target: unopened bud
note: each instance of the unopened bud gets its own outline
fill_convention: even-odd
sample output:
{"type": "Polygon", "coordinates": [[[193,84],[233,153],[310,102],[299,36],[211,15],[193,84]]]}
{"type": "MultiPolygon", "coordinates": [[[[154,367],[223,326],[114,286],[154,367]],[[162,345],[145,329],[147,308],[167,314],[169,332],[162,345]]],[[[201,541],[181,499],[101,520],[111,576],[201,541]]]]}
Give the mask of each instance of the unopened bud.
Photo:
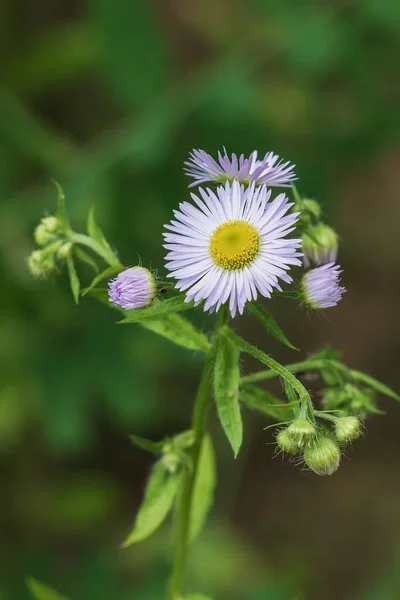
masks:
{"type": "Polygon", "coordinates": [[[336,442],[329,437],[322,436],[317,438],[313,444],[305,448],[304,453],[304,458],[305,464],[313,470],[317,475],[331,475],[338,469],[340,462],[340,449],[336,442]]]}
{"type": "Polygon", "coordinates": [[[315,438],[317,433],[315,427],[308,420],[301,418],[292,422],[286,430],[288,435],[296,444],[302,448],[312,442],[315,438]]]}
{"type": "Polygon", "coordinates": [[[47,245],[56,239],[56,235],[62,232],[62,228],[60,223],[57,217],[53,216],[49,216],[43,218],[40,223],[36,228],[34,233],[34,237],[36,242],[39,246],[43,247],[47,245]]]}
{"type": "Polygon", "coordinates": [[[361,426],[360,422],[358,418],[353,416],[350,416],[341,418],[336,422],[335,429],[336,439],[341,443],[347,443],[352,441],[356,439],[360,436],[361,432],[361,426]]]}
{"type": "Polygon", "coordinates": [[[167,470],[171,473],[175,473],[180,465],[181,461],[180,457],[176,454],[172,453],[168,453],[163,455],[162,459],[162,463],[166,469],[167,470]]]}
{"type": "Polygon", "coordinates": [[[31,253],[28,259],[28,267],[31,273],[34,277],[41,278],[45,278],[55,274],[57,271],[57,269],[53,254],[49,254],[44,251],[40,250],[36,250],[31,253]]]}
{"type": "Polygon", "coordinates": [[[62,259],[66,258],[70,251],[73,245],[71,242],[66,242],[62,244],[57,253],[57,257],[60,259],[62,259]]]}
{"type": "Polygon", "coordinates": [[[305,210],[310,213],[318,220],[321,216],[321,208],[320,204],[316,201],[312,199],[308,198],[303,198],[302,201],[303,206],[303,210],[305,210]]]}
{"type": "Polygon", "coordinates": [[[335,231],[330,227],[322,223],[308,227],[302,237],[302,250],[304,254],[303,261],[306,268],[310,267],[312,265],[321,265],[336,261],[338,250],[338,237],[335,231]]]}
{"type": "Polygon", "coordinates": [[[125,270],[109,283],[109,301],[127,310],[139,309],[150,305],[153,301],[156,295],[157,287],[155,278],[149,270],[140,266],[136,266],[125,270]]]}
{"type": "Polygon", "coordinates": [[[279,448],[284,452],[288,454],[298,454],[301,450],[301,446],[294,440],[290,434],[287,429],[283,429],[277,434],[276,438],[276,442],[279,448]]]}

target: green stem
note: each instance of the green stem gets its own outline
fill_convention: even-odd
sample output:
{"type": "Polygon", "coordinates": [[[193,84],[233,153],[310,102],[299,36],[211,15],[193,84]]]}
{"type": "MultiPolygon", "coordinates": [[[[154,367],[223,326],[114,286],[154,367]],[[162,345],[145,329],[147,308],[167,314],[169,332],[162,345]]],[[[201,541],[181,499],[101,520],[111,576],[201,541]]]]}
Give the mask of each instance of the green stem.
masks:
{"type": "Polygon", "coordinates": [[[185,576],[189,541],[190,525],[190,515],[195,481],[202,442],[206,431],[206,423],[207,415],[212,396],[212,383],[216,344],[219,329],[224,325],[227,319],[227,313],[222,309],[220,318],[216,328],[212,345],[206,356],[205,364],[194,406],[192,421],[192,428],[194,435],[194,443],[191,450],[191,469],[187,468],[184,472],[181,491],[176,513],[176,525],[177,529],[176,540],[176,546],[170,583],[168,593],[169,600],[180,600],[185,576]]]}
{"type": "Polygon", "coordinates": [[[118,268],[123,268],[123,266],[115,255],[112,250],[107,248],[92,238],[83,234],[76,233],[72,233],[69,239],[71,242],[89,247],[92,250],[96,253],[102,258],[111,266],[118,268]]]}
{"type": "MultiPolygon", "coordinates": [[[[284,366],[286,370],[292,373],[314,370],[320,370],[327,367],[332,366],[332,361],[328,359],[317,359],[313,360],[308,360],[287,365],[284,366]]],[[[276,370],[268,369],[242,377],[240,381],[240,385],[258,382],[275,378],[280,374],[276,370]]]]}

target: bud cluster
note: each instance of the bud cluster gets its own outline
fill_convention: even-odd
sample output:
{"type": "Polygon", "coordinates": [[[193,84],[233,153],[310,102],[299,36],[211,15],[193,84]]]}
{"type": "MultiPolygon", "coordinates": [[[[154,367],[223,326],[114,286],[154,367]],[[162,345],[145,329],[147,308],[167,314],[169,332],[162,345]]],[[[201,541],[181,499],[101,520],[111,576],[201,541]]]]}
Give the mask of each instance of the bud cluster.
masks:
{"type": "Polygon", "coordinates": [[[56,216],[45,216],[41,221],[35,230],[34,237],[39,249],[34,250],[28,258],[28,268],[33,276],[39,278],[48,278],[58,273],[58,262],[65,259],[71,248],[71,244],[64,240],[62,224],[56,216]]]}
{"type": "Polygon", "coordinates": [[[341,414],[345,416],[355,416],[363,419],[372,413],[376,414],[380,412],[376,405],[376,393],[370,388],[363,386],[359,386],[352,383],[347,383],[343,386],[333,386],[323,391],[322,402],[324,410],[340,410],[341,414]]]}
{"type": "Polygon", "coordinates": [[[295,420],[287,427],[279,432],[276,437],[277,446],[284,452],[290,455],[303,455],[304,463],[318,475],[331,475],[339,468],[341,453],[340,445],[350,443],[361,435],[361,424],[358,418],[353,416],[335,417],[327,414],[319,413],[318,417],[329,419],[333,424],[333,430],[328,429],[325,425],[315,425],[305,418],[299,418],[295,420]]]}
{"type": "Polygon", "coordinates": [[[187,452],[188,448],[192,446],[194,442],[194,433],[190,430],[165,441],[161,449],[162,455],[161,460],[164,466],[169,472],[173,473],[177,472],[180,466],[188,462],[189,458],[187,452]]]}

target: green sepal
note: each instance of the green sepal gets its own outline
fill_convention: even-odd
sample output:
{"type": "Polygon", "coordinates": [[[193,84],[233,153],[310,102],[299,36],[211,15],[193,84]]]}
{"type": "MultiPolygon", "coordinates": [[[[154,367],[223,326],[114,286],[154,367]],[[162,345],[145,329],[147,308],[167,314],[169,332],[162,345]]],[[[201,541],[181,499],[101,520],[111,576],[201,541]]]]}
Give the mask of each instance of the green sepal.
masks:
{"type": "Polygon", "coordinates": [[[142,449],[153,453],[157,453],[161,452],[164,444],[164,441],[155,442],[151,440],[135,435],[130,435],[129,438],[135,445],[142,449]]]}
{"type": "Polygon", "coordinates": [[[133,544],[144,540],[150,536],[163,522],[172,508],[178,488],[180,477],[180,472],[172,473],[165,468],[160,460],[154,466],[147,484],[143,502],[139,510],[134,523],[132,531],[122,545],[125,548],[133,544]]]}
{"type": "Polygon", "coordinates": [[[65,207],[65,195],[63,190],[61,186],[57,181],[53,180],[53,184],[55,185],[57,192],[57,211],[56,215],[59,221],[64,232],[68,232],[70,228],[67,217],[65,207]]]}
{"type": "Polygon", "coordinates": [[[63,596],[48,586],[33,578],[29,578],[26,582],[27,587],[29,591],[35,600],[69,600],[64,596],[63,596]]]}
{"type": "Polygon", "coordinates": [[[267,391],[252,385],[248,384],[241,387],[239,393],[240,401],[252,409],[258,410],[275,419],[282,421],[289,419],[293,416],[293,408],[299,405],[297,400],[295,405],[283,403],[281,398],[278,397],[271,394],[267,391]]]}
{"type": "Polygon", "coordinates": [[[88,215],[87,226],[87,231],[88,235],[113,254],[113,251],[110,245],[106,239],[102,231],[98,225],[95,219],[94,206],[92,206],[89,211],[88,215]]]}
{"type": "Polygon", "coordinates": [[[299,350],[288,339],[275,320],[272,316],[268,313],[259,305],[255,302],[249,302],[247,306],[248,311],[256,317],[258,321],[262,324],[269,333],[279,341],[290,348],[294,350],[299,350]]]}
{"type": "Polygon", "coordinates": [[[190,517],[190,539],[193,540],[200,532],[205,522],[209,511],[212,505],[217,478],[216,470],[215,457],[212,441],[208,434],[203,439],[196,473],[190,517]]]}
{"type": "Polygon", "coordinates": [[[210,344],[207,338],[203,333],[193,326],[191,322],[180,315],[176,314],[172,314],[161,319],[145,319],[139,323],[143,327],[150,330],[159,335],[168,339],[176,344],[188,349],[206,352],[210,349],[210,344]]]}
{"type": "Polygon", "coordinates": [[[194,307],[194,303],[192,302],[186,303],[184,295],[178,296],[159,301],[154,301],[149,307],[126,311],[126,317],[118,323],[122,324],[131,323],[136,323],[146,319],[158,319],[173,314],[188,310],[194,307]]]}
{"type": "Polygon", "coordinates": [[[216,346],[216,355],[214,373],[214,390],[218,414],[221,424],[233,450],[236,459],[242,443],[243,433],[243,426],[241,417],[238,391],[240,376],[240,367],[239,363],[240,351],[238,347],[223,335],[220,335],[216,346]]]}
{"type": "Polygon", "coordinates": [[[80,303],[79,302],[80,288],[80,283],[75,266],[72,254],[70,252],[66,258],[71,290],[76,304],[80,303]]]}
{"type": "Polygon", "coordinates": [[[78,259],[92,267],[95,272],[98,273],[99,271],[98,265],[91,255],[81,248],[77,246],[75,246],[73,251],[75,255],[78,259]]]}
{"type": "Polygon", "coordinates": [[[94,278],[89,286],[82,291],[83,296],[87,294],[93,290],[100,283],[105,279],[111,278],[112,276],[117,274],[123,270],[123,267],[110,266],[103,271],[94,278]]]}

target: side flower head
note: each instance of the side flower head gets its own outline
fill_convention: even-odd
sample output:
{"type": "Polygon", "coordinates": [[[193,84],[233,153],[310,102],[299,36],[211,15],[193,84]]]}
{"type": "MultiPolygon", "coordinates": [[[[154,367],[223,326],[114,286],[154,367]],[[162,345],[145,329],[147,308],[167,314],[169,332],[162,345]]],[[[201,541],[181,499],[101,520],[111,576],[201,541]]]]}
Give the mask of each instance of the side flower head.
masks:
{"type": "Polygon", "coordinates": [[[125,270],[109,283],[109,301],[127,310],[131,310],[145,307],[151,304],[156,294],[156,282],[154,277],[148,269],[138,266],[125,270]]]}
{"type": "Polygon", "coordinates": [[[320,223],[310,227],[304,232],[302,248],[304,255],[303,261],[306,268],[308,268],[312,265],[321,265],[336,261],[338,253],[338,237],[335,231],[330,226],[320,223]]]}
{"type": "Polygon", "coordinates": [[[328,264],[317,267],[309,271],[304,274],[300,283],[299,289],[301,301],[306,305],[315,310],[319,310],[335,306],[342,299],[342,295],[346,292],[345,288],[340,286],[340,275],[342,271],[339,266],[329,262],[328,264]]]}
{"type": "Polygon", "coordinates": [[[242,183],[249,183],[253,182],[259,185],[264,184],[269,186],[288,187],[295,179],[294,166],[289,162],[285,162],[272,152],[268,152],[261,161],[257,157],[257,151],[253,151],[247,159],[242,154],[239,158],[233,153],[230,159],[224,147],[224,154],[218,151],[218,162],[204,150],[193,150],[190,154],[189,160],[185,162],[185,168],[186,174],[194,179],[189,188],[207,182],[215,182],[224,183],[228,181],[238,180],[242,183]]]}
{"type": "Polygon", "coordinates": [[[322,476],[325,475],[332,475],[339,467],[341,455],[339,447],[336,442],[329,437],[321,436],[317,438],[314,444],[305,448],[304,453],[304,463],[317,474],[322,476]]]}
{"type": "Polygon", "coordinates": [[[218,187],[216,191],[199,189],[200,197],[191,193],[195,206],[187,202],[180,204],[180,210],[174,211],[175,219],[165,226],[168,232],[163,234],[166,242],[164,246],[168,251],[166,268],[170,271],[168,276],[177,279],[176,288],[182,291],[187,290],[186,302],[194,301],[195,305],[205,300],[204,310],[213,312],[229,301],[230,315],[235,316],[237,311],[242,314],[247,301],[255,300],[258,293],[269,299],[274,288],[280,290],[279,280],[289,283],[293,281],[287,272],[291,265],[299,265],[301,253],[296,250],[302,244],[300,239],[285,238],[293,231],[299,213],[287,213],[292,205],[283,193],[270,202],[271,192],[264,186],[256,188],[254,184],[246,188],[235,181],[218,187]]]}

